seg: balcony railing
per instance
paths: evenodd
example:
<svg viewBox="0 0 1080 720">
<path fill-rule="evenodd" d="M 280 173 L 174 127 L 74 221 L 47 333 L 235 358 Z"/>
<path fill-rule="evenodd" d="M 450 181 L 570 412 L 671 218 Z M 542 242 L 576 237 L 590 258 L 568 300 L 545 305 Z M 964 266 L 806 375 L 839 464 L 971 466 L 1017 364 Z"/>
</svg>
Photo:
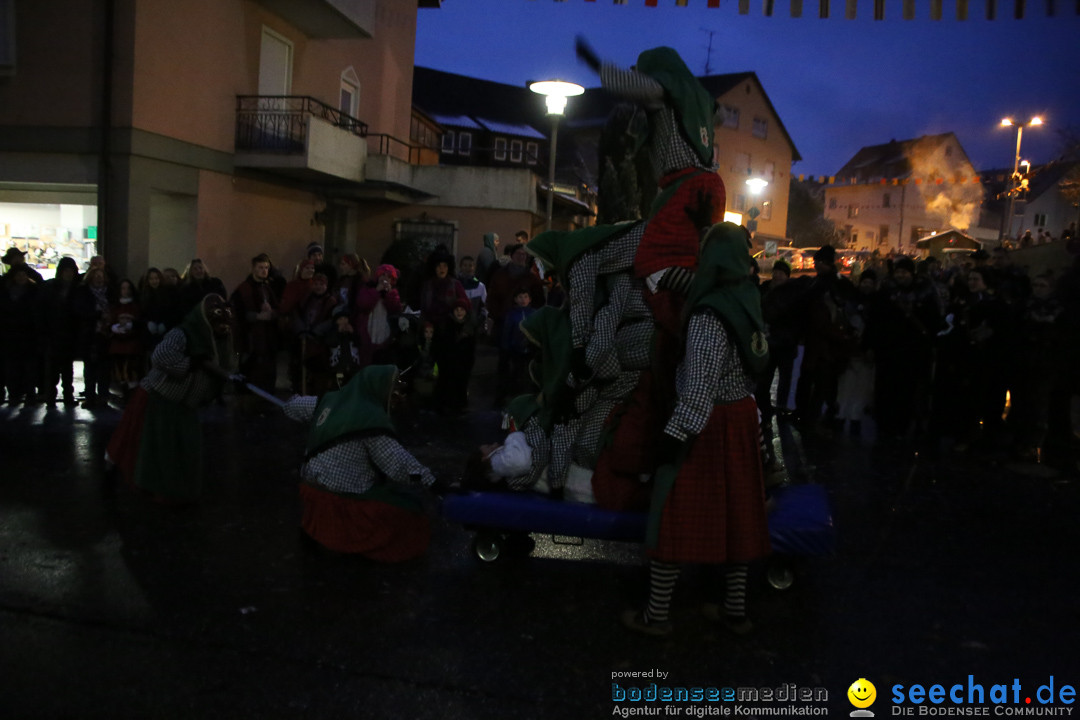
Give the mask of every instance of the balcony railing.
<svg viewBox="0 0 1080 720">
<path fill-rule="evenodd" d="M 235 147 L 236 151 L 290 154 L 300 154 L 304 153 L 308 118 L 316 117 L 360 137 L 366 137 L 368 128 L 365 123 L 309 96 L 237 96 L 237 117 Z"/>
<path fill-rule="evenodd" d="M 374 133 L 367 135 L 369 150 L 372 154 L 391 156 L 403 161 L 411 165 L 431 165 L 438 164 L 438 149 L 423 145 L 416 145 L 391 135 Z"/>
</svg>

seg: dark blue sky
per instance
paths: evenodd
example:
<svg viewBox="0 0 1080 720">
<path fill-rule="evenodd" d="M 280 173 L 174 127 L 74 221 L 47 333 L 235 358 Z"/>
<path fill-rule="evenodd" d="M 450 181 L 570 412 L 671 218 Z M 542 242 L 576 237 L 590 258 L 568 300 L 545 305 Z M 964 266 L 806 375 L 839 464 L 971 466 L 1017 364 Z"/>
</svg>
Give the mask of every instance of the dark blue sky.
<svg viewBox="0 0 1080 720">
<path fill-rule="evenodd" d="M 977 169 L 1012 166 L 1016 134 L 997 125 L 1003 116 L 1043 114 L 1048 125 L 1024 132 L 1022 157 L 1038 165 L 1057 157 L 1062 143 L 1058 130 L 1068 126 L 1080 132 L 1080 21 L 1071 2 L 1057 2 L 1058 17 L 1045 18 L 1044 2 L 1029 2 L 1025 19 L 1012 19 L 1012 1 L 998 0 L 998 20 L 986 21 L 983 0 L 970 0 L 969 20 L 929 20 L 927 0 L 917 0 L 916 20 L 902 20 L 900 0 L 886 0 L 886 20 L 872 21 L 873 1 L 859 0 L 859 19 L 843 19 L 843 0 L 832 0 L 834 18 L 817 18 L 817 1 L 805 0 L 803 18 L 790 18 L 788 0 L 777 0 L 774 17 L 763 17 L 761 0 L 751 0 L 751 14 L 739 16 L 735 0 L 725 0 L 720 9 L 708 9 L 705 0 L 690 0 L 690 7 L 677 7 L 674 0 L 660 0 L 660 8 L 645 7 L 645 0 L 628 0 L 621 7 L 608 0 L 444 0 L 442 9 L 420 10 L 415 64 L 515 85 L 534 79 L 562 78 L 591 87 L 598 85 L 596 77 L 574 56 L 574 37 L 583 33 L 602 57 L 629 67 L 642 50 L 665 44 L 677 49 L 694 73 L 704 74 L 707 58 L 712 73 L 756 72 L 804 160 L 794 165 L 794 174 L 833 175 L 860 147 L 948 131 L 954 131 Z M 955 17 L 955 0 L 944 0 L 944 18 Z M 707 57 L 708 31 L 713 31 L 711 57 Z"/>
</svg>

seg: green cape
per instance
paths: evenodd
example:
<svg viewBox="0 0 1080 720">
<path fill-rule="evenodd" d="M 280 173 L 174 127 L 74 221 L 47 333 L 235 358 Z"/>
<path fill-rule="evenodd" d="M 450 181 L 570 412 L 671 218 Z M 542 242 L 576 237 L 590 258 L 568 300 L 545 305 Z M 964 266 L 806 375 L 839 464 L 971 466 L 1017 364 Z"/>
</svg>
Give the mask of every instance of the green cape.
<svg viewBox="0 0 1080 720">
<path fill-rule="evenodd" d="M 688 313 L 704 308 L 711 309 L 720 317 L 731 334 L 748 372 L 755 376 L 763 372 L 768 360 L 768 346 L 765 336 L 765 325 L 761 310 L 760 293 L 749 278 L 751 260 L 747 246 L 745 229 L 729 222 L 715 224 L 708 232 L 699 255 L 698 269 L 688 294 L 686 305 Z"/>
<path fill-rule="evenodd" d="M 712 148 L 715 101 L 691 72 L 674 49 L 667 47 L 658 47 L 640 53 L 635 70 L 655 79 L 663 87 L 675 110 L 686 139 L 707 167 L 713 162 Z"/>
<path fill-rule="evenodd" d="M 506 414 L 510 416 L 514 422 L 515 428 L 519 431 L 523 430 L 528 421 L 541 409 L 536 394 L 525 394 L 516 397 L 509 401 L 506 407 Z"/>
<path fill-rule="evenodd" d="M 521 322 L 521 330 L 531 342 L 539 347 L 539 372 L 534 373 L 541 384 L 538 400 L 540 407 L 539 420 L 545 431 L 550 431 L 558 419 L 573 406 L 573 392 L 566 382 L 571 369 L 571 348 L 569 315 L 567 309 L 544 306 Z"/>
<path fill-rule="evenodd" d="M 327 393 L 317 405 L 312 421 L 305 453 L 308 458 L 344 436 L 367 431 L 376 431 L 393 434 L 394 427 L 388 411 L 388 404 L 397 379 L 398 369 L 392 365 L 374 365 L 365 368 L 357 374 L 340 390 Z"/>
</svg>

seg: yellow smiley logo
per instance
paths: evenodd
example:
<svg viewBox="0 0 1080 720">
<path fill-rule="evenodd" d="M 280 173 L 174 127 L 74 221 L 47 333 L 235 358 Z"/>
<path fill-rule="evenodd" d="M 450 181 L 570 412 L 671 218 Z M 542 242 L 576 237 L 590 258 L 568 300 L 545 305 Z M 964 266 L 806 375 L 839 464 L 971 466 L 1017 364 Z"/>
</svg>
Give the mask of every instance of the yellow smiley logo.
<svg viewBox="0 0 1080 720">
<path fill-rule="evenodd" d="M 871 706 L 874 702 L 876 698 L 876 688 L 872 683 L 864 678 L 860 678 L 851 685 L 848 689 L 847 695 L 849 700 L 854 707 L 862 709 Z"/>
</svg>

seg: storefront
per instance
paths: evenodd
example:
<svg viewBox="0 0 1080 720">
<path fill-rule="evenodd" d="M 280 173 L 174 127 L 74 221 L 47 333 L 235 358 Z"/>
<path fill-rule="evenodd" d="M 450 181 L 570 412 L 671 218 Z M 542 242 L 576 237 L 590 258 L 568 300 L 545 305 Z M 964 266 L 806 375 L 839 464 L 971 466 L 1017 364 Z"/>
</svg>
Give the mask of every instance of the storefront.
<svg viewBox="0 0 1080 720">
<path fill-rule="evenodd" d="M 86 269 L 92 256 L 96 254 L 97 242 L 97 206 L 91 205 L 0 202 L 0 249 L 15 247 L 26 253 L 26 262 L 35 268 L 47 279 L 53 276 L 57 262 L 64 256 L 70 256 L 78 262 L 81 272 Z"/>
</svg>

